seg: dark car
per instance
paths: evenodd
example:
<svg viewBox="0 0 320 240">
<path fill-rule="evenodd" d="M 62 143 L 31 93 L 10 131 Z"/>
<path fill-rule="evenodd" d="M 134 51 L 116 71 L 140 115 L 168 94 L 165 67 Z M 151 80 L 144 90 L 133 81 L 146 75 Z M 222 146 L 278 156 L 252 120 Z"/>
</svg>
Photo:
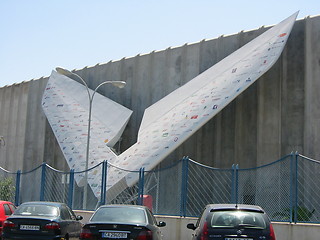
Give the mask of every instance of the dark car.
<svg viewBox="0 0 320 240">
<path fill-rule="evenodd" d="M 163 222 L 157 223 L 156 219 L 148 208 L 144 206 L 132 205 L 105 205 L 98 208 L 92 216 L 87 224 L 83 226 L 80 238 L 82 240 L 94 239 L 95 240 L 100 239 L 141 240 L 160 240 L 162 237 L 159 227 L 167 225 Z"/>
<path fill-rule="evenodd" d="M 0 201 L 0 237 L 2 233 L 3 224 L 6 219 L 13 213 L 16 208 L 14 204 L 12 202 L 6 201 Z"/>
<path fill-rule="evenodd" d="M 44 240 L 64 240 L 79 239 L 81 229 L 82 225 L 79 220 L 82 220 L 81 216 L 76 217 L 73 211 L 64 203 L 50 202 L 27 202 L 22 204 L 15 210 L 14 214 L 7 218 L 8 219 L 4 222 L 2 240 L 24 239 L 25 240 L 35 240 L 39 239 Z"/>
<path fill-rule="evenodd" d="M 192 240 L 259 240 L 276 240 L 273 228 L 268 216 L 262 208 L 254 205 L 232 204 L 208 204 L 195 225 L 192 223 L 188 223 L 187 228 L 194 230 L 193 236 Z"/>
</svg>

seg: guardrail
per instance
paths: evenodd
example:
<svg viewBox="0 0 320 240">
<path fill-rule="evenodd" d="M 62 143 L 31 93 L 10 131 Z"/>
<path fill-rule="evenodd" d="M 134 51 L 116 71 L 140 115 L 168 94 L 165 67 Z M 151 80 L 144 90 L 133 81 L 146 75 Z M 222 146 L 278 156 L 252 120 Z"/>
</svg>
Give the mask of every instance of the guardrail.
<svg viewBox="0 0 320 240">
<path fill-rule="evenodd" d="M 108 201 L 108 194 L 106 190 L 107 176 L 108 169 L 116 167 L 105 161 L 88 170 L 88 177 L 93 176 L 100 172 L 102 173 L 101 186 L 101 197 L 97 199 L 90 190 L 86 198 L 87 205 L 83 207 L 84 191 L 84 184 L 78 185 L 75 180 L 77 174 L 84 174 L 84 171 L 78 172 L 72 170 L 65 172 L 55 169 L 45 163 L 30 171 L 26 172 L 19 171 L 11 172 L 0 167 L 0 199 L 12 201 L 17 205 L 23 202 L 38 200 L 66 202 L 72 209 L 93 210 L 98 206 L 104 204 L 144 204 L 150 207 L 155 214 L 189 217 L 199 216 L 205 205 L 209 203 L 239 203 L 259 205 L 265 209 L 273 221 L 320 223 L 320 217 L 320 162 L 306 157 L 297 153 L 292 153 L 272 163 L 255 168 L 240 169 L 238 165 L 234 165 L 229 169 L 219 169 L 206 166 L 186 157 L 165 168 L 157 168 L 152 171 L 145 171 L 143 168 L 132 173 L 139 175 L 139 181 L 134 185 L 125 189 L 113 201 Z"/>
</svg>

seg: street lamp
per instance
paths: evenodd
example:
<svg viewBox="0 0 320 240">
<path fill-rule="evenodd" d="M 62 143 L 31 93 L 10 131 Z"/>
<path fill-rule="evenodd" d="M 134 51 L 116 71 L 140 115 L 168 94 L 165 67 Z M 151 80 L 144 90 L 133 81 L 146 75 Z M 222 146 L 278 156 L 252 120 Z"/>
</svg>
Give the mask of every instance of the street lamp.
<svg viewBox="0 0 320 240">
<path fill-rule="evenodd" d="M 98 89 L 103 85 L 107 84 L 111 84 L 119 88 L 123 88 L 126 84 L 126 82 L 122 81 L 105 81 L 99 84 L 94 90 L 92 94 L 90 93 L 89 88 L 87 84 L 79 75 L 68 70 L 60 67 L 56 67 L 56 71 L 62 75 L 66 76 L 72 79 L 77 81 L 79 80 L 83 83 L 86 88 L 88 94 L 89 102 L 89 109 L 87 137 L 86 157 L 85 174 L 85 180 L 84 195 L 83 208 L 85 208 L 87 204 L 87 187 L 88 171 L 89 155 L 90 141 L 91 121 L 92 104 L 94 96 Z"/>
</svg>

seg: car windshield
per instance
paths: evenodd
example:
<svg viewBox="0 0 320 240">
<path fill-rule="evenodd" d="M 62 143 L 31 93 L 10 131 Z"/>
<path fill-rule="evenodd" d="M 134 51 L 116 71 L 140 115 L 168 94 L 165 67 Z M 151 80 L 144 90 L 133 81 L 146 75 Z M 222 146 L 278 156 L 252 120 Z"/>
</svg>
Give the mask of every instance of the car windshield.
<svg viewBox="0 0 320 240">
<path fill-rule="evenodd" d="M 14 215 L 36 216 L 40 216 L 57 217 L 59 213 L 59 212 L 58 208 L 54 206 L 36 205 L 31 205 L 27 204 L 29 205 L 22 205 L 15 210 Z"/>
<path fill-rule="evenodd" d="M 211 226 L 214 227 L 225 227 L 232 228 L 236 227 L 253 228 L 265 229 L 266 228 L 266 224 L 262 213 L 257 212 L 245 211 L 214 211 L 211 216 Z"/>
<path fill-rule="evenodd" d="M 146 215 L 144 210 L 139 208 L 125 207 L 102 207 L 97 210 L 93 216 L 92 215 L 91 221 L 95 222 L 114 223 L 146 223 Z"/>
</svg>

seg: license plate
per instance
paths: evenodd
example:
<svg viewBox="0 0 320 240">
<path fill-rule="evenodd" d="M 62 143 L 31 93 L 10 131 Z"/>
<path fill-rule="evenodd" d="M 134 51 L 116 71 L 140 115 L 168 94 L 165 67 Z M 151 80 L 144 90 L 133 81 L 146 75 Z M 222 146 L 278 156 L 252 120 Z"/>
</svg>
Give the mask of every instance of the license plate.
<svg viewBox="0 0 320 240">
<path fill-rule="evenodd" d="M 20 230 L 25 230 L 36 231 L 40 230 L 40 226 L 36 225 L 20 225 Z"/>
<path fill-rule="evenodd" d="M 127 233 L 125 232 L 103 232 L 102 234 L 102 238 L 120 239 L 126 239 L 127 237 Z"/>
<path fill-rule="evenodd" d="M 225 238 L 225 240 L 254 240 L 251 238 Z"/>
</svg>

